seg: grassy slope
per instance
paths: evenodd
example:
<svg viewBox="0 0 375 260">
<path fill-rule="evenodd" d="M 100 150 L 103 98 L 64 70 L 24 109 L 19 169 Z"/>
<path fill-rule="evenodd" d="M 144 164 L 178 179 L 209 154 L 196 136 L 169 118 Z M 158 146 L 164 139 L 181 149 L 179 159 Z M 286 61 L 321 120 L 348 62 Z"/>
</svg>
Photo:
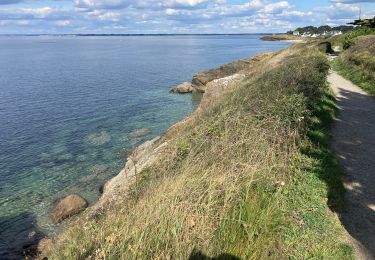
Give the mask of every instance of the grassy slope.
<svg viewBox="0 0 375 260">
<path fill-rule="evenodd" d="M 343 189 L 340 179 L 342 175 L 328 147 L 327 127 L 335 111 L 334 99 L 329 95 L 326 83 L 328 65 L 325 57 L 314 49 L 301 47 L 295 47 L 295 54 L 284 60 L 282 64 L 247 81 L 226 95 L 220 103 L 208 109 L 179 131 L 178 135 L 171 139 L 169 146 L 156 163 L 140 174 L 141 178 L 126 201 L 110 208 L 95 219 L 74 225 L 60 238 L 50 256 L 51 259 L 83 259 L 87 257 L 111 259 L 125 258 L 158 259 L 182 259 L 186 258 L 203 259 L 207 256 L 235 256 L 248 259 L 352 259 L 351 248 L 341 242 L 342 228 L 336 216 L 328 209 L 342 206 Z"/>
<path fill-rule="evenodd" d="M 342 53 L 338 59 L 336 59 L 333 65 L 336 70 L 345 77 L 349 79 L 373 96 L 375 96 L 375 36 L 364 36 L 356 39 L 354 45 L 347 50 Z"/>
</svg>

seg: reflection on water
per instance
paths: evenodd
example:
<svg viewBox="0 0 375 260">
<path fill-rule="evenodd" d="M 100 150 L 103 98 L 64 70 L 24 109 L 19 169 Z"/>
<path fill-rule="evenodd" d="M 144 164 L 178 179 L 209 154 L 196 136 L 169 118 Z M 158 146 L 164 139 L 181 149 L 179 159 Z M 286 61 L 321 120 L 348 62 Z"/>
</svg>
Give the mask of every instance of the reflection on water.
<svg viewBox="0 0 375 260">
<path fill-rule="evenodd" d="M 192 36 L 152 37 L 64 37 L 56 38 L 51 36 L 33 37 L 10 37 L 0 36 L 0 225 L 0 258 L 4 258 L 26 241 L 28 234 L 34 230 L 38 234 L 53 234 L 63 227 L 54 225 L 49 218 L 50 205 L 56 198 L 72 193 L 78 193 L 91 204 L 99 198 L 99 188 L 122 168 L 132 148 L 147 140 L 163 133 L 173 124 L 192 112 L 199 103 L 201 95 L 170 95 L 167 90 L 184 81 L 189 81 L 195 72 L 214 67 L 227 62 L 261 52 L 283 48 L 288 43 L 261 42 L 256 34 L 239 36 Z M 44 44 L 40 42 L 53 42 L 53 44 Z"/>
</svg>

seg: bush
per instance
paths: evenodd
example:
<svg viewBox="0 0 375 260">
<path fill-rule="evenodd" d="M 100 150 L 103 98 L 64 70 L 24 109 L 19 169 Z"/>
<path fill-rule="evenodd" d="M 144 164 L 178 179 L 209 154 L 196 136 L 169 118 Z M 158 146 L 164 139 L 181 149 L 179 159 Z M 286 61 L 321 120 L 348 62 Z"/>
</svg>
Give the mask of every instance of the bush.
<svg viewBox="0 0 375 260">
<path fill-rule="evenodd" d="M 359 29 L 354 31 L 347 34 L 344 40 L 343 47 L 344 51 L 345 50 L 351 47 L 353 44 L 356 38 L 360 36 L 363 36 L 375 34 L 375 30 L 370 28 L 361 28 Z"/>
</svg>

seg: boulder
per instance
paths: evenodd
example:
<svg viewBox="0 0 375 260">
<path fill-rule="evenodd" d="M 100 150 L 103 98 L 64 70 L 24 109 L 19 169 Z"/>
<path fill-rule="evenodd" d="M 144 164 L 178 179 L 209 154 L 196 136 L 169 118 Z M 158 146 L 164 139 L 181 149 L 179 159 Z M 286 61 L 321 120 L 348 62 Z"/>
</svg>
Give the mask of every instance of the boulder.
<svg viewBox="0 0 375 260">
<path fill-rule="evenodd" d="M 75 215 L 79 213 L 85 209 L 88 205 L 86 201 L 86 200 L 79 196 L 74 194 L 72 194 L 57 201 L 54 206 L 51 212 L 51 216 L 54 223 L 59 223 L 63 221 L 65 219 Z"/>
<path fill-rule="evenodd" d="M 190 93 L 197 92 L 195 87 L 190 83 L 186 82 L 185 82 L 181 84 L 177 86 L 177 87 L 170 90 L 170 93 L 180 93 L 178 94 Z"/>
</svg>

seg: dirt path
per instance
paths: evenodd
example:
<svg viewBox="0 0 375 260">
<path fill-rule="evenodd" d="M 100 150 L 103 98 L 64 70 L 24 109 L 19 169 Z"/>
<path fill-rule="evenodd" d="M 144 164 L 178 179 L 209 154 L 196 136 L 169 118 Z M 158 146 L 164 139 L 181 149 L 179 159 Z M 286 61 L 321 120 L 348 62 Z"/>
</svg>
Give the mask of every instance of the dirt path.
<svg viewBox="0 0 375 260">
<path fill-rule="evenodd" d="M 332 72 L 329 76 L 328 80 L 337 98 L 339 109 L 338 117 L 335 121 L 331 130 L 332 144 L 341 165 L 347 173 L 345 184 L 349 206 L 348 210 L 339 215 L 344 226 L 350 235 L 355 248 L 357 259 L 375 259 L 375 98 L 369 96 L 362 90 L 349 81 L 339 76 L 336 72 Z"/>
</svg>

